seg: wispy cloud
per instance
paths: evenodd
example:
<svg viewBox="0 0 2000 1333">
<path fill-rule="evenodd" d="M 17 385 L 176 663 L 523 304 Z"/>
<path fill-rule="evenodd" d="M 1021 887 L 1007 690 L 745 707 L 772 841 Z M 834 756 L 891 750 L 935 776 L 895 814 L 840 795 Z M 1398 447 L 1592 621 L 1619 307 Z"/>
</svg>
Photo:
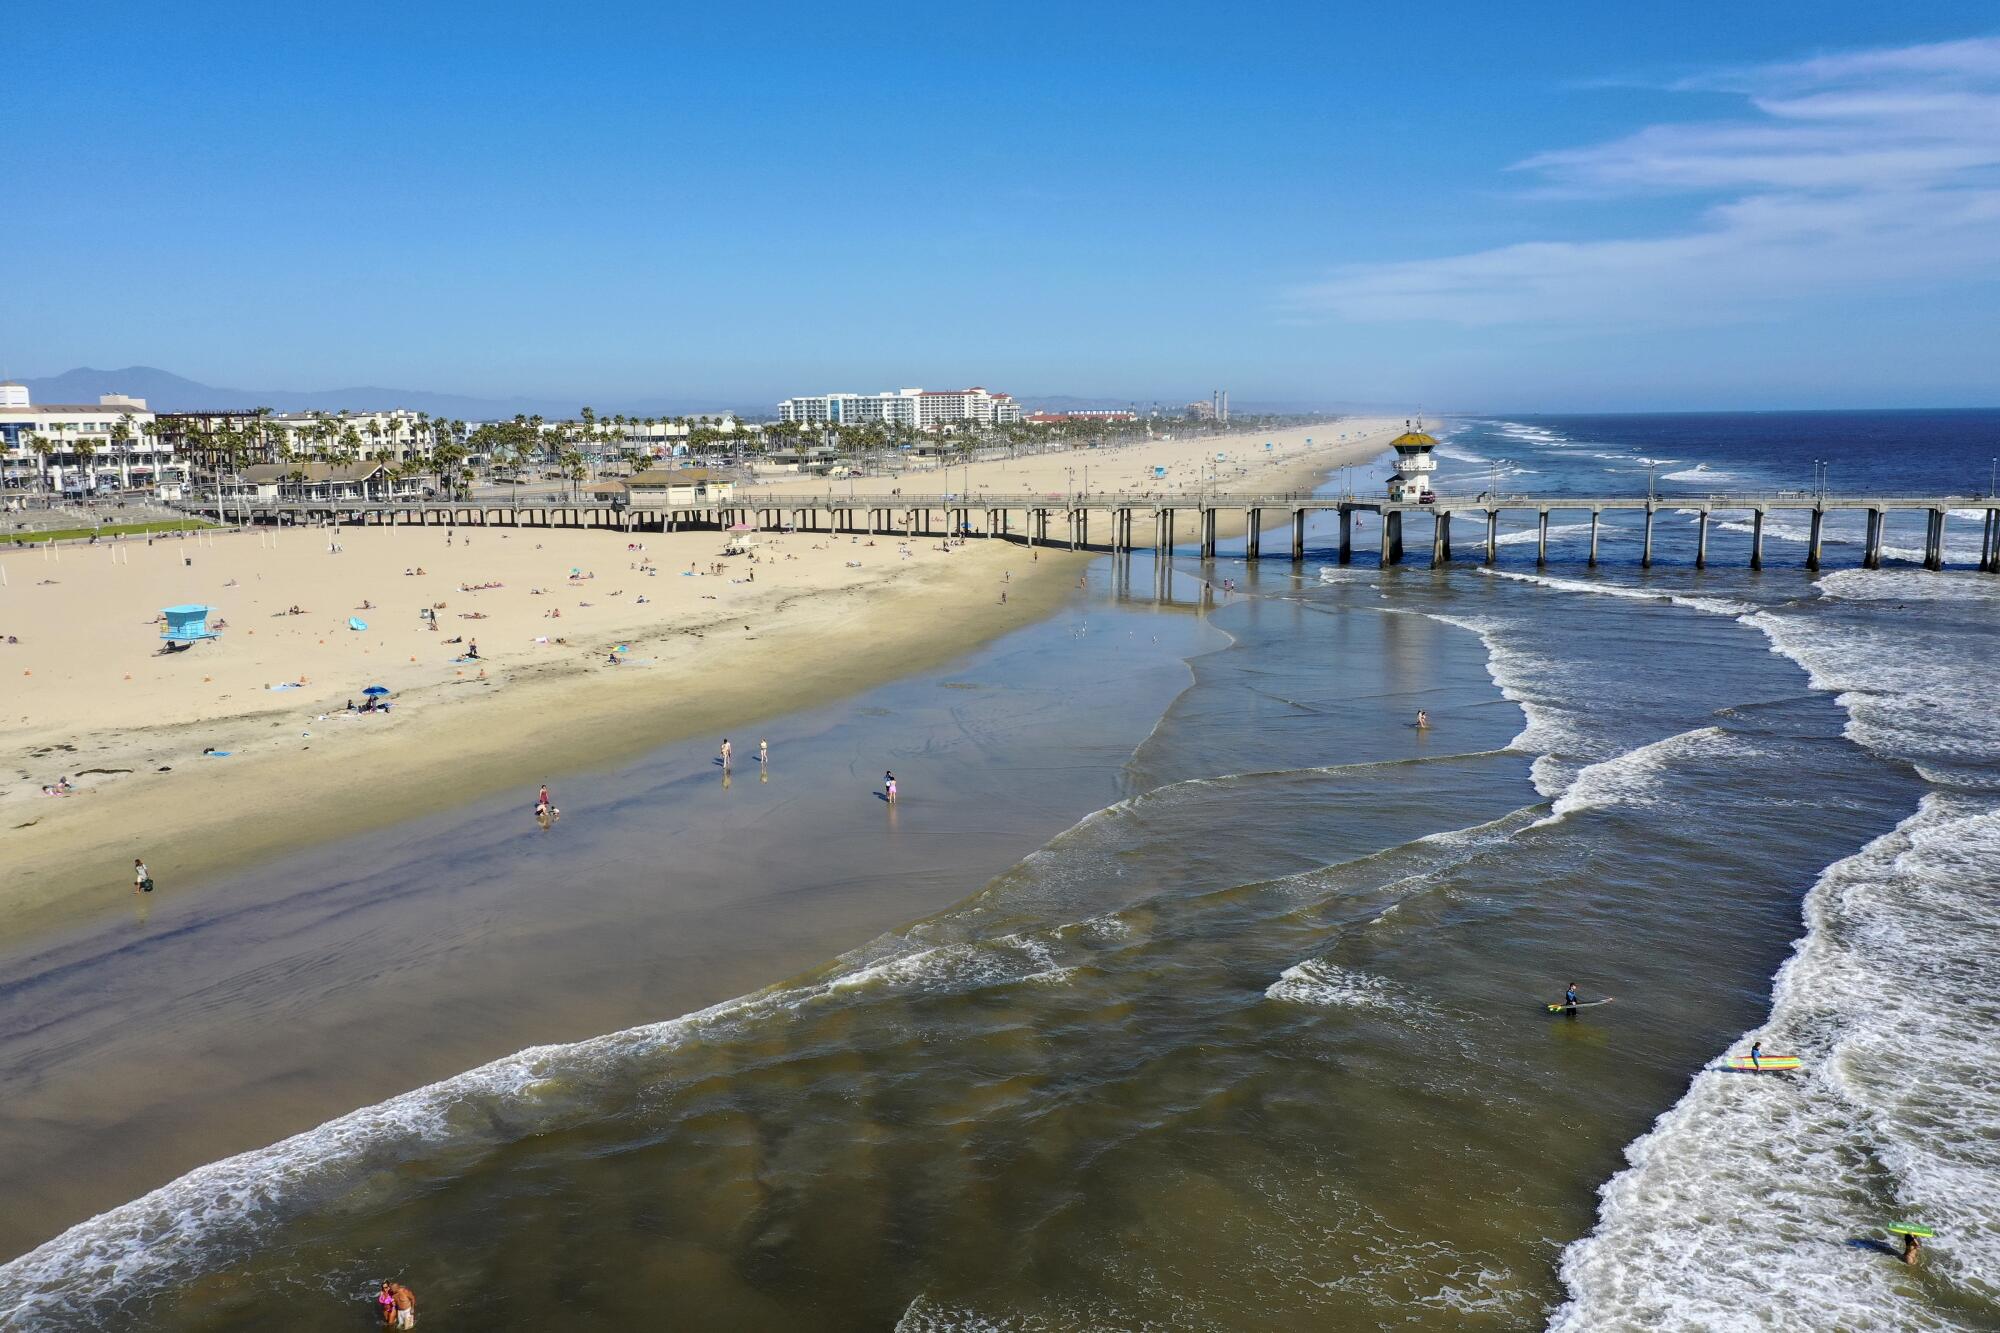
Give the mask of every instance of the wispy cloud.
<svg viewBox="0 0 2000 1333">
<path fill-rule="evenodd" d="M 1538 192 L 1587 197 L 1680 196 L 1712 200 L 1691 226 L 1664 235 L 1537 242 L 1414 261 L 1346 266 L 1289 294 L 1295 309 L 1354 320 L 1441 320 L 1476 326 L 1515 323 L 1686 325 L 1747 318 L 1815 293 L 2000 274 L 2000 38 L 1842 54 L 1714 73 L 1681 82 L 1677 88 L 1741 93 L 1750 114 L 1731 120 L 1660 124 L 1603 144 L 1539 152 L 1513 168 L 1538 182 Z"/>
</svg>

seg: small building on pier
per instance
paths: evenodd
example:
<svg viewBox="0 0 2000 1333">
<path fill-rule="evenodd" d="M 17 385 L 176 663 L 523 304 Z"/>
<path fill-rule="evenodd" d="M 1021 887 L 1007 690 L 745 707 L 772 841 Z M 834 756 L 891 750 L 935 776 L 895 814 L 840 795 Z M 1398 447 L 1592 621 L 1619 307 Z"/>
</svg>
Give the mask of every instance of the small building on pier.
<svg viewBox="0 0 2000 1333">
<path fill-rule="evenodd" d="M 1390 443 L 1396 453 L 1395 470 L 1388 480 L 1388 500 L 1393 503 L 1423 503 L 1435 498 L 1430 482 L 1437 465 L 1432 453 L 1439 441 L 1420 429 L 1410 428 Z"/>
<path fill-rule="evenodd" d="M 421 478 L 397 475 L 386 466 L 377 462 L 335 463 L 313 460 L 297 460 L 287 463 L 258 464 L 243 469 L 239 479 L 224 483 L 223 489 L 234 496 L 265 501 L 378 501 L 420 498 L 425 487 Z"/>
<path fill-rule="evenodd" d="M 591 493 L 598 498 L 639 508 L 655 508 L 726 503 L 734 498 L 734 480 L 707 469 L 684 469 L 639 471 L 621 481 L 599 482 Z"/>
</svg>

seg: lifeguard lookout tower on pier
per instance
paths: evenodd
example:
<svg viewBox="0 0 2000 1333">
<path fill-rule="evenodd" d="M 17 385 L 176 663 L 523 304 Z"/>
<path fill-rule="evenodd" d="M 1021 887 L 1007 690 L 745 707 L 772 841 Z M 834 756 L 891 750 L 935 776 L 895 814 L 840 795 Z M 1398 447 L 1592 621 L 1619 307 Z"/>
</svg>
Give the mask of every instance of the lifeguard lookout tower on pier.
<svg viewBox="0 0 2000 1333">
<path fill-rule="evenodd" d="M 1397 454 L 1395 471 L 1388 480 L 1388 500 L 1393 503 L 1424 503 L 1435 499 L 1429 480 L 1437 465 L 1432 453 L 1439 443 L 1434 437 L 1422 431 L 1420 422 L 1413 426 L 1406 420 L 1406 431 L 1390 443 Z"/>
</svg>

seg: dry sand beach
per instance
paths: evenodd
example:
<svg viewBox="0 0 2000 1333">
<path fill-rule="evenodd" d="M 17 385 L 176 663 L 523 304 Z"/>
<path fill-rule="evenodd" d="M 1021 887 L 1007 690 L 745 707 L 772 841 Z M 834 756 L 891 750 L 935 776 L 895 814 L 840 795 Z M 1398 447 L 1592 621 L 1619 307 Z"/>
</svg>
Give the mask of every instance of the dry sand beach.
<svg viewBox="0 0 2000 1333">
<path fill-rule="evenodd" d="M 10 927 L 16 935 L 116 906 L 139 856 L 163 885 L 200 876 L 575 769 L 624 759 L 652 745 L 833 698 L 939 661 L 1044 613 L 1067 597 L 1084 556 L 975 539 L 947 550 L 941 541 L 798 534 L 760 536 L 754 556 L 723 557 L 721 534 L 532 530 L 342 529 L 337 552 L 325 531 L 245 532 L 5 555 L 9 586 L 0 591 L 0 634 L 17 638 L 0 661 L 11 687 L 0 730 L 8 781 L 0 790 Z M 974 494 L 1062 493 L 1088 473 L 1094 495 L 1307 490 L 1332 469 L 1376 456 L 1401 422 L 1369 420 L 1256 436 L 1167 441 L 951 468 L 950 481 Z M 223 638 L 171 656 L 158 654 L 158 609 L 185 601 L 213 606 Z M 856 495 L 931 488 L 915 473 L 851 483 Z M 387 715 L 348 712 L 376 684 L 394 692 Z M 64 797 L 41 792 L 64 776 L 75 789 Z"/>
</svg>

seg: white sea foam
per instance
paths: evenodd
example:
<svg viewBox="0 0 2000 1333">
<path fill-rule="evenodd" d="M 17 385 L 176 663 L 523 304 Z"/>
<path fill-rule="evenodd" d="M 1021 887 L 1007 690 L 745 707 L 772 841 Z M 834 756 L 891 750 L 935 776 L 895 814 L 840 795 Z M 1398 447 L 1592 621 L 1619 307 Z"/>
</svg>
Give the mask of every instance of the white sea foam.
<svg viewBox="0 0 2000 1333">
<path fill-rule="evenodd" d="M 1266 998 L 1281 1002 L 1329 1008 L 1364 1008 L 1403 1009 L 1412 1007 L 1414 1001 L 1387 979 L 1341 967 L 1320 959 L 1308 959 L 1283 972 L 1265 991 Z"/>
<path fill-rule="evenodd" d="M 1554 590 L 1642 601 L 1663 602 L 1711 614 L 1739 617 L 1759 609 L 1755 603 L 1738 600 L 1687 595 L 1603 580 L 1578 580 L 1483 567 L 1478 567 L 1484 574 L 1543 586 Z"/>
<path fill-rule="evenodd" d="M 1049 944 L 1041 939 L 1019 934 L 942 945 L 893 956 L 838 976 L 826 983 L 829 991 L 844 992 L 870 988 L 921 991 L 928 993 L 960 993 L 1022 981 L 1044 980 L 1067 974 L 1068 969 L 1058 964 Z"/>
<path fill-rule="evenodd" d="M 1560 660 L 1505 644 L 1498 637 L 1502 623 L 1491 618 L 1462 616 L 1431 612 L 1431 618 L 1474 633 L 1484 644 L 1488 674 L 1503 696 L 1522 710 L 1525 726 L 1511 741 L 1509 748 L 1536 755 L 1531 765 L 1531 780 L 1543 796 L 1555 796 L 1568 781 L 1556 757 L 1574 743 L 1587 743 L 1588 738 L 1569 723 L 1568 714 L 1558 697 L 1542 688 L 1550 673 L 1561 669 Z"/>
<path fill-rule="evenodd" d="M 1820 575 L 1814 588 L 1821 597 L 1859 602 L 1919 603 L 1929 601 L 1978 603 L 2000 608 L 2000 581 L 1985 575 L 1955 572 L 1846 569 Z"/>
<path fill-rule="evenodd" d="M 1551 814 L 1538 823 L 1551 824 L 1577 811 L 1608 807 L 1647 808 L 1657 804 L 1666 789 L 1662 776 L 1677 765 L 1698 760 L 1754 758 L 1760 751 L 1755 744 L 1712 726 L 1676 734 L 1583 768 L 1566 791 L 1555 800 Z"/>
<path fill-rule="evenodd" d="M 1753 479 L 1747 474 L 1724 469 L 1713 468 L 1706 464 L 1697 464 L 1693 467 L 1662 475 L 1662 481 L 1699 482 L 1705 484 L 1740 484 Z"/>
<path fill-rule="evenodd" d="M 2000 788 L 1993 761 L 2000 755 L 2000 711 L 1991 702 L 2000 696 L 2000 669 L 1991 653 L 1967 652 L 1962 637 L 1932 619 L 1912 617 L 1891 622 L 1877 613 L 1863 619 L 1840 615 L 1835 608 L 1814 608 L 1801 612 L 1774 610 L 1744 616 L 1742 622 L 1764 631 L 1774 651 L 1804 666 L 1812 687 L 1834 693 L 1849 717 L 1844 730 L 1850 739 L 1885 756 L 1909 762 L 1930 782 L 1984 789 Z M 1854 576 L 1837 585 L 1849 591 L 1867 585 L 1867 579 Z M 1924 577 L 1948 583 L 1948 576 L 1933 573 Z"/>
<path fill-rule="evenodd" d="M 1897 829 L 1825 871 L 1804 902 L 1809 932 L 1779 974 L 1764 1045 L 1805 1056 L 1803 1077 L 1747 1077 L 1713 1069 L 1697 1076 L 1687 1096 L 1627 1151 L 1632 1166 L 1605 1185 L 1598 1229 L 1568 1249 L 1561 1267 L 1571 1297 L 1551 1323 L 1561 1333 L 1607 1330 L 1810 1329 L 1876 1330 L 1992 1328 L 2000 1302 L 2000 1109 L 1995 1097 L 1990 1043 L 2000 1021 L 2000 919 L 1990 909 L 2000 885 L 2000 804 L 1991 797 L 1933 794 Z M 1950 1286 L 1952 1298 L 1914 1300 L 1916 1279 L 1867 1241 L 1887 1241 L 1882 1225 L 1905 1217 L 1937 1229 L 1924 1282 Z"/>
<path fill-rule="evenodd" d="M 1496 537 L 1496 546 L 1506 546 L 1528 544 L 1538 542 L 1539 532 L 1536 527 L 1502 532 Z M 1553 542 L 1569 535 L 1588 534 L 1591 525 L 1587 523 L 1570 523 L 1566 524 L 1552 524 L 1547 532 Z"/>
<path fill-rule="evenodd" d="M 571 1044 L 531 1048 L 375 1105 L 357 1110 L 276 1144 L 205 1165 L 131 1202 L 87 1220 L 0 1268 L 0 1318 L 9 1329 L 91 1325 L 97 1302 L 137 1299 L 225 1264 L 254 1248 L 263 1229 L 315 1208 L 339 1208 L 363 1179 L 429 1152 L 438 1144 L 515 1137 L 560 1116 L 566 1099 L 560 1089 L 601 1069 L 680 1044 L 711 1026 L 784 1004 L 784 997 L 763 992 L 674 1019 Z"/>
</svg>

